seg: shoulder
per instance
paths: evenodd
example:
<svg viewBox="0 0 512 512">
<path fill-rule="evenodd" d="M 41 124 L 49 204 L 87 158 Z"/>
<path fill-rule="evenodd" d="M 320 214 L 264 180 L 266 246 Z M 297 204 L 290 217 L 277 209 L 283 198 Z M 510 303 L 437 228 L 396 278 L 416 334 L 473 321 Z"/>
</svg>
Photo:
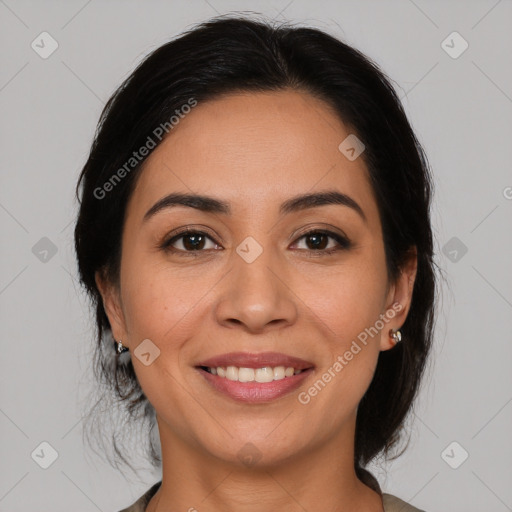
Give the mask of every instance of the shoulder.
<svg viewBox="0 0 512 512">
<path fill-rule="evenodd" d="M 134 503 L 128 507 L 121 510 L 120 512 L 145 512 L 146 507 L 153 496 L 155 495 L 161 484 L 161 481 L 156 483 L 147 491 Z"/>
<path fill-rule="evenodd" d="M 394 495 L 383 493 L 382 495 L 384 508 L 385 512 L 425 512 L 407 503 Z"/>
</svg>

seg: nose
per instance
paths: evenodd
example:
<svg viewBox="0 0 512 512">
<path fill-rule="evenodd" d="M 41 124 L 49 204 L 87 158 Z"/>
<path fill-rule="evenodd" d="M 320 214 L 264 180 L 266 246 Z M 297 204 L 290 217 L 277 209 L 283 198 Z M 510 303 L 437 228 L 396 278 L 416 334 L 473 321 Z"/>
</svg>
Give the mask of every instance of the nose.
<svg viewBox="0 0 512 512">
<path fill-rule="evenodd" d="M 279 266 L 268 250 L 264 251 L 255 261 L 248 263 L 237 254 L 233 254 L 233 264 L 230 271 L 222 281 L 222 285 L 218 289 L 218 296 L 215 306 L 215 312 L 217 320 L 221 325 L 232 328 L 238 326 L 252 333 L 260 333 L 276 328 L 281 328 L 293 324 L 297 318 L 297 298 L 287 281 L 286 270 Z"/>
</svg>

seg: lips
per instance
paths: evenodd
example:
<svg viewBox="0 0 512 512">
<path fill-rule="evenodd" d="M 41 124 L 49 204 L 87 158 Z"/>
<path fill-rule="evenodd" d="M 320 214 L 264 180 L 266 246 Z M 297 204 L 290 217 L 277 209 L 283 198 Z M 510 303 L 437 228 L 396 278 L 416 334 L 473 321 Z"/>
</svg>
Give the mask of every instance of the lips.
<svg viewBox="0 0 512 512">
<path fill-rule="evenodd" d="M 296 370 L 304 370 L 315 367 L 313 363 L 297 357 L 275 352 L 252 353 L 242 352 L 235 352 L 212 357 L 199 363 L 197 367 L 207 367 L 211 368 L 232 366 L 240 368 L 251 368 L 256 369 L 266 367 L 276 367 L 281 366 L 288 367 L 292 367 Z"/>
<path fill-rule="evenodd" d="M 208 384 L 216 391 L 236 401 L 255 404 L 272 401 L 290 393 L 296 389 L 313 373 L 314 364 L 303 359 L 276 352 L 254 353 L 247 353 L 237 352 L 216 356 L 203 361 L 195 367 Z M 265 370 L 268 374 L 273 368 L 274 378 L 263 378 L 264 382 L 252 380 L 238 380 L 236 375 L 230 373 L 237 373 L 242 369 L 244 374 Z M 222 376 L 211 369 L 226 370 L 226 374 Z"/>
</svg>

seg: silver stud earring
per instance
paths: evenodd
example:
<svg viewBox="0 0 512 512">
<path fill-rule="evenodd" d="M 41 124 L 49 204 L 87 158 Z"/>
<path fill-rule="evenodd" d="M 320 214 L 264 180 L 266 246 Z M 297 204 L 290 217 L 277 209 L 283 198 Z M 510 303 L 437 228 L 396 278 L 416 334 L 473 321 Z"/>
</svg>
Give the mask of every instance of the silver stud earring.
<svg viewBox="0 0 512 512">
<path fill-rule="evenodd" d="M 119 340 L 115 345 L 116 353 L 119 354 L 123 353 L 129 350 L 127 347 L 124 347 L 121 340 Z"/>
<path fill-rule="evenodd" d="M 393 340 L 395 345 L 401 341 L 402 339 L 401 331 L 399 330 L 395 330 L 397 331 L 390 330 L 389 335 L 390 333 L 390 336 Z"/>
</svg>

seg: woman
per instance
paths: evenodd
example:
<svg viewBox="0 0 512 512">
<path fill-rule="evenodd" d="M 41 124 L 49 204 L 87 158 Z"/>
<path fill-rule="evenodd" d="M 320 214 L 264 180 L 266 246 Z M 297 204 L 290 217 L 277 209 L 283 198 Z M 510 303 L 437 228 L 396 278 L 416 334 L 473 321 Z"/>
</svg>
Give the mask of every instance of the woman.
<svg viewBox="0 0 512 512">
<path fill-rule="evenodd" d="M 76 191 L 81 201 L 75 236 L 80 276 L 96 308 L 99 374 L 135 419 L 141 409 L 146 419 L 156 418 L 161 446 L 162 478 L 126 511 L 260 511 L 267 510 L 410 511 L 419 510 L 382 491 L 365 466 L 379 454 L 388 455 L 397 445 L 424 372 L 432 338 L 435 279 L 429 210 L 431 185 L 427 160 L 388 79 L 370 60 L 351 47 L 316 29 L 272 26 L 258 21 L 232 17 L 211 20 L 157 49 L 143 61 L 107 103 Z M 161 460 L 151 444 L 153 464 Z M 110 366 L 106 346 L 116 361 Z"/>
</svg>

